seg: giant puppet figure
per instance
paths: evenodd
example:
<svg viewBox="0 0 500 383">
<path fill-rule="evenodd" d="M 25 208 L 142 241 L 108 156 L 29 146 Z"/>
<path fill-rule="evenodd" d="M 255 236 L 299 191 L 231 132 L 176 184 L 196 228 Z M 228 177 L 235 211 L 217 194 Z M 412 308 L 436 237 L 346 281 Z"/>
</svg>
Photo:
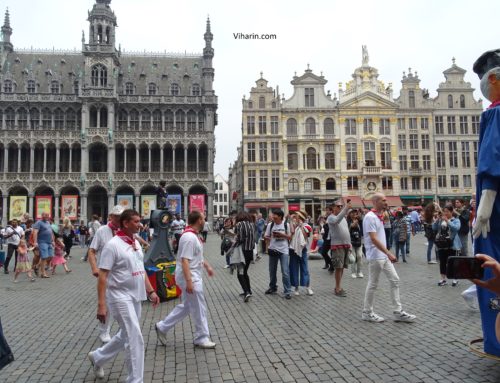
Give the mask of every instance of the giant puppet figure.
<svg viewBox="0 0 500 383">
<path fill-rule="evenodd" d="M 473 229 L 473 234 L 476 239 L 474 243 L 475 253 L 488 254 L 500 262 L 500 193 L 497 193 L 500 189 L 500 49 L 486 52 L 480 56 L 474 64 L 473 69 L 478 75 L 481 81 L 480 86 L 482 94 L 493 103 L 481 114 L 477 175 L 477 197 L 478 205 L 476 217 L 476 223 Z M 495 335 L 495 322 L 498 312 L 492 310 L 489 306 L 490 298 L 494 297 L 490 292 L 478 286 L 478 296 L 480 305 L 484 340 L 484 352 L 500 357 L 500 345 Z M 485 279 L 491 278 L 492 274 L 490 269 L 485 269 Z"/>
</svg>

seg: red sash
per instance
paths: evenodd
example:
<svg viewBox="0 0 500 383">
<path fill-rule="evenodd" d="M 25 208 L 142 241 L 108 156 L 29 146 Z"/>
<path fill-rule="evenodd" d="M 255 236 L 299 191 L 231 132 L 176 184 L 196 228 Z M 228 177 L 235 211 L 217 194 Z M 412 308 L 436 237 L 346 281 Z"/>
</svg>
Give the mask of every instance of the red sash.
<svg viewBox="0 0 500 383">
<path fill-rule="evenodd" d="M 123 240 L 123 241 L 129 245 L 131 245 L 135 251 L 137 251 L 135 238 L 129 236 L 124 232 L 120 229 L 119 228 L 116 232 L 116 236 Z"/>
<path fill-rule="evenodd" d="M 117 231 L 119 230 L 119 227 L 114 225 L 113 224 L 110 220 L 107 225 L 112 231 L 113 236 L 115 236 Z"/>
<path fill-rule="evenodd" d="M 488 109 L 495 108 L 493 107 L 500 106 L 500 100 L 499 100 L 497 101 L 496 101 L 489 106 Z"/>
<path fill-rule="evenodd" d="M 383 213 L 379 215 L 377 212 L 378 211 L 374 209 L 370 210 L 377 216 L 382 223 L 384 223 L 384 215 Z"/>
<path fill-rule="evenodd" d="M 192 227 L 188 226 L 187 226 L 181 235 L 181 236 L 186 233 L 191 233 L 195 234 L 199 241 L 203 244 L 203 242 L 199 235 L 199 233 L 195 231 Z"/>
</svg>

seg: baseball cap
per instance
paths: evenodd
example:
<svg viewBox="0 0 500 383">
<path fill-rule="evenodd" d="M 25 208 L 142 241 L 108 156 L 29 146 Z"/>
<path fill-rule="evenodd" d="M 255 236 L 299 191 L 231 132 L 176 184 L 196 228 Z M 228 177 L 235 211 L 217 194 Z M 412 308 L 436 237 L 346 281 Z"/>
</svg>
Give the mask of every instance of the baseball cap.
<svg viewBox="0 0 500 383">
<path fill-rule="evenodd" d="M 123 206 L 119 205 L 115 205 L 117 206 L 114 206 L 110 213 L 110 215 L 116 215 L 118 216 L 122 214 L 124 210 L 125 210 Z"/>
</svg>

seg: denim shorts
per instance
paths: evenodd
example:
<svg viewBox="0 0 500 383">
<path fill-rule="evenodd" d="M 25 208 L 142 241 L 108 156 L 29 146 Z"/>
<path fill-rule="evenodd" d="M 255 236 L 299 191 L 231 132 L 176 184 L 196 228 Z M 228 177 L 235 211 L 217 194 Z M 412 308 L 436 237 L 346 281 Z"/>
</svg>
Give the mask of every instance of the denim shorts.
<svg viewBox="0 0 500 383">
<path fill-rule="evenodd" d="M 46 259 L 50 257 L 53 257 L 54 253 L 52 245 L 49 243 L 48 243 L 43 242 L 38 244 L 41 259 Z"/>
</svg>

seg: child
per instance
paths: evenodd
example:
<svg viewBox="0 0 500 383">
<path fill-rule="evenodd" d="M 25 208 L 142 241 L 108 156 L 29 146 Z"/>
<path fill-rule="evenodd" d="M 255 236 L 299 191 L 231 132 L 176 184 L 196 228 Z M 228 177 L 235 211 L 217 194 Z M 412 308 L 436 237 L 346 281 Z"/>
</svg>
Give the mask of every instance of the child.
<svg viewBox="0 0 500 383">
<path fill-rule="evenodd" d="M 28 255 L 28 249 L 25 240 L 20 240 L 17 251 L 18 251 L 17 264 L 15 269 L 15 273 L 14 282 L 16 283 L 18 282 L 17 278 L 20 273 L 27 272 L 29 278 L 32 282 L 36 280 L 32 277 L 32 267 Z"/>
<path fill-rule="evenodd" d="M 55 245 L 54 256 L 52 259 L 51 263 L 52 269 L 52 273 L 54 276 L 55 272 L 56 266 L 62 264 L 66 273 L 72 272 L 71 271 L 67 266 L 67 262 L 65 258 L 64 257 L 65 253 L 64 252 L 65 246 L 62 240 L 63 239 L 57 238 L 55 241 Z"/>
</svg>

